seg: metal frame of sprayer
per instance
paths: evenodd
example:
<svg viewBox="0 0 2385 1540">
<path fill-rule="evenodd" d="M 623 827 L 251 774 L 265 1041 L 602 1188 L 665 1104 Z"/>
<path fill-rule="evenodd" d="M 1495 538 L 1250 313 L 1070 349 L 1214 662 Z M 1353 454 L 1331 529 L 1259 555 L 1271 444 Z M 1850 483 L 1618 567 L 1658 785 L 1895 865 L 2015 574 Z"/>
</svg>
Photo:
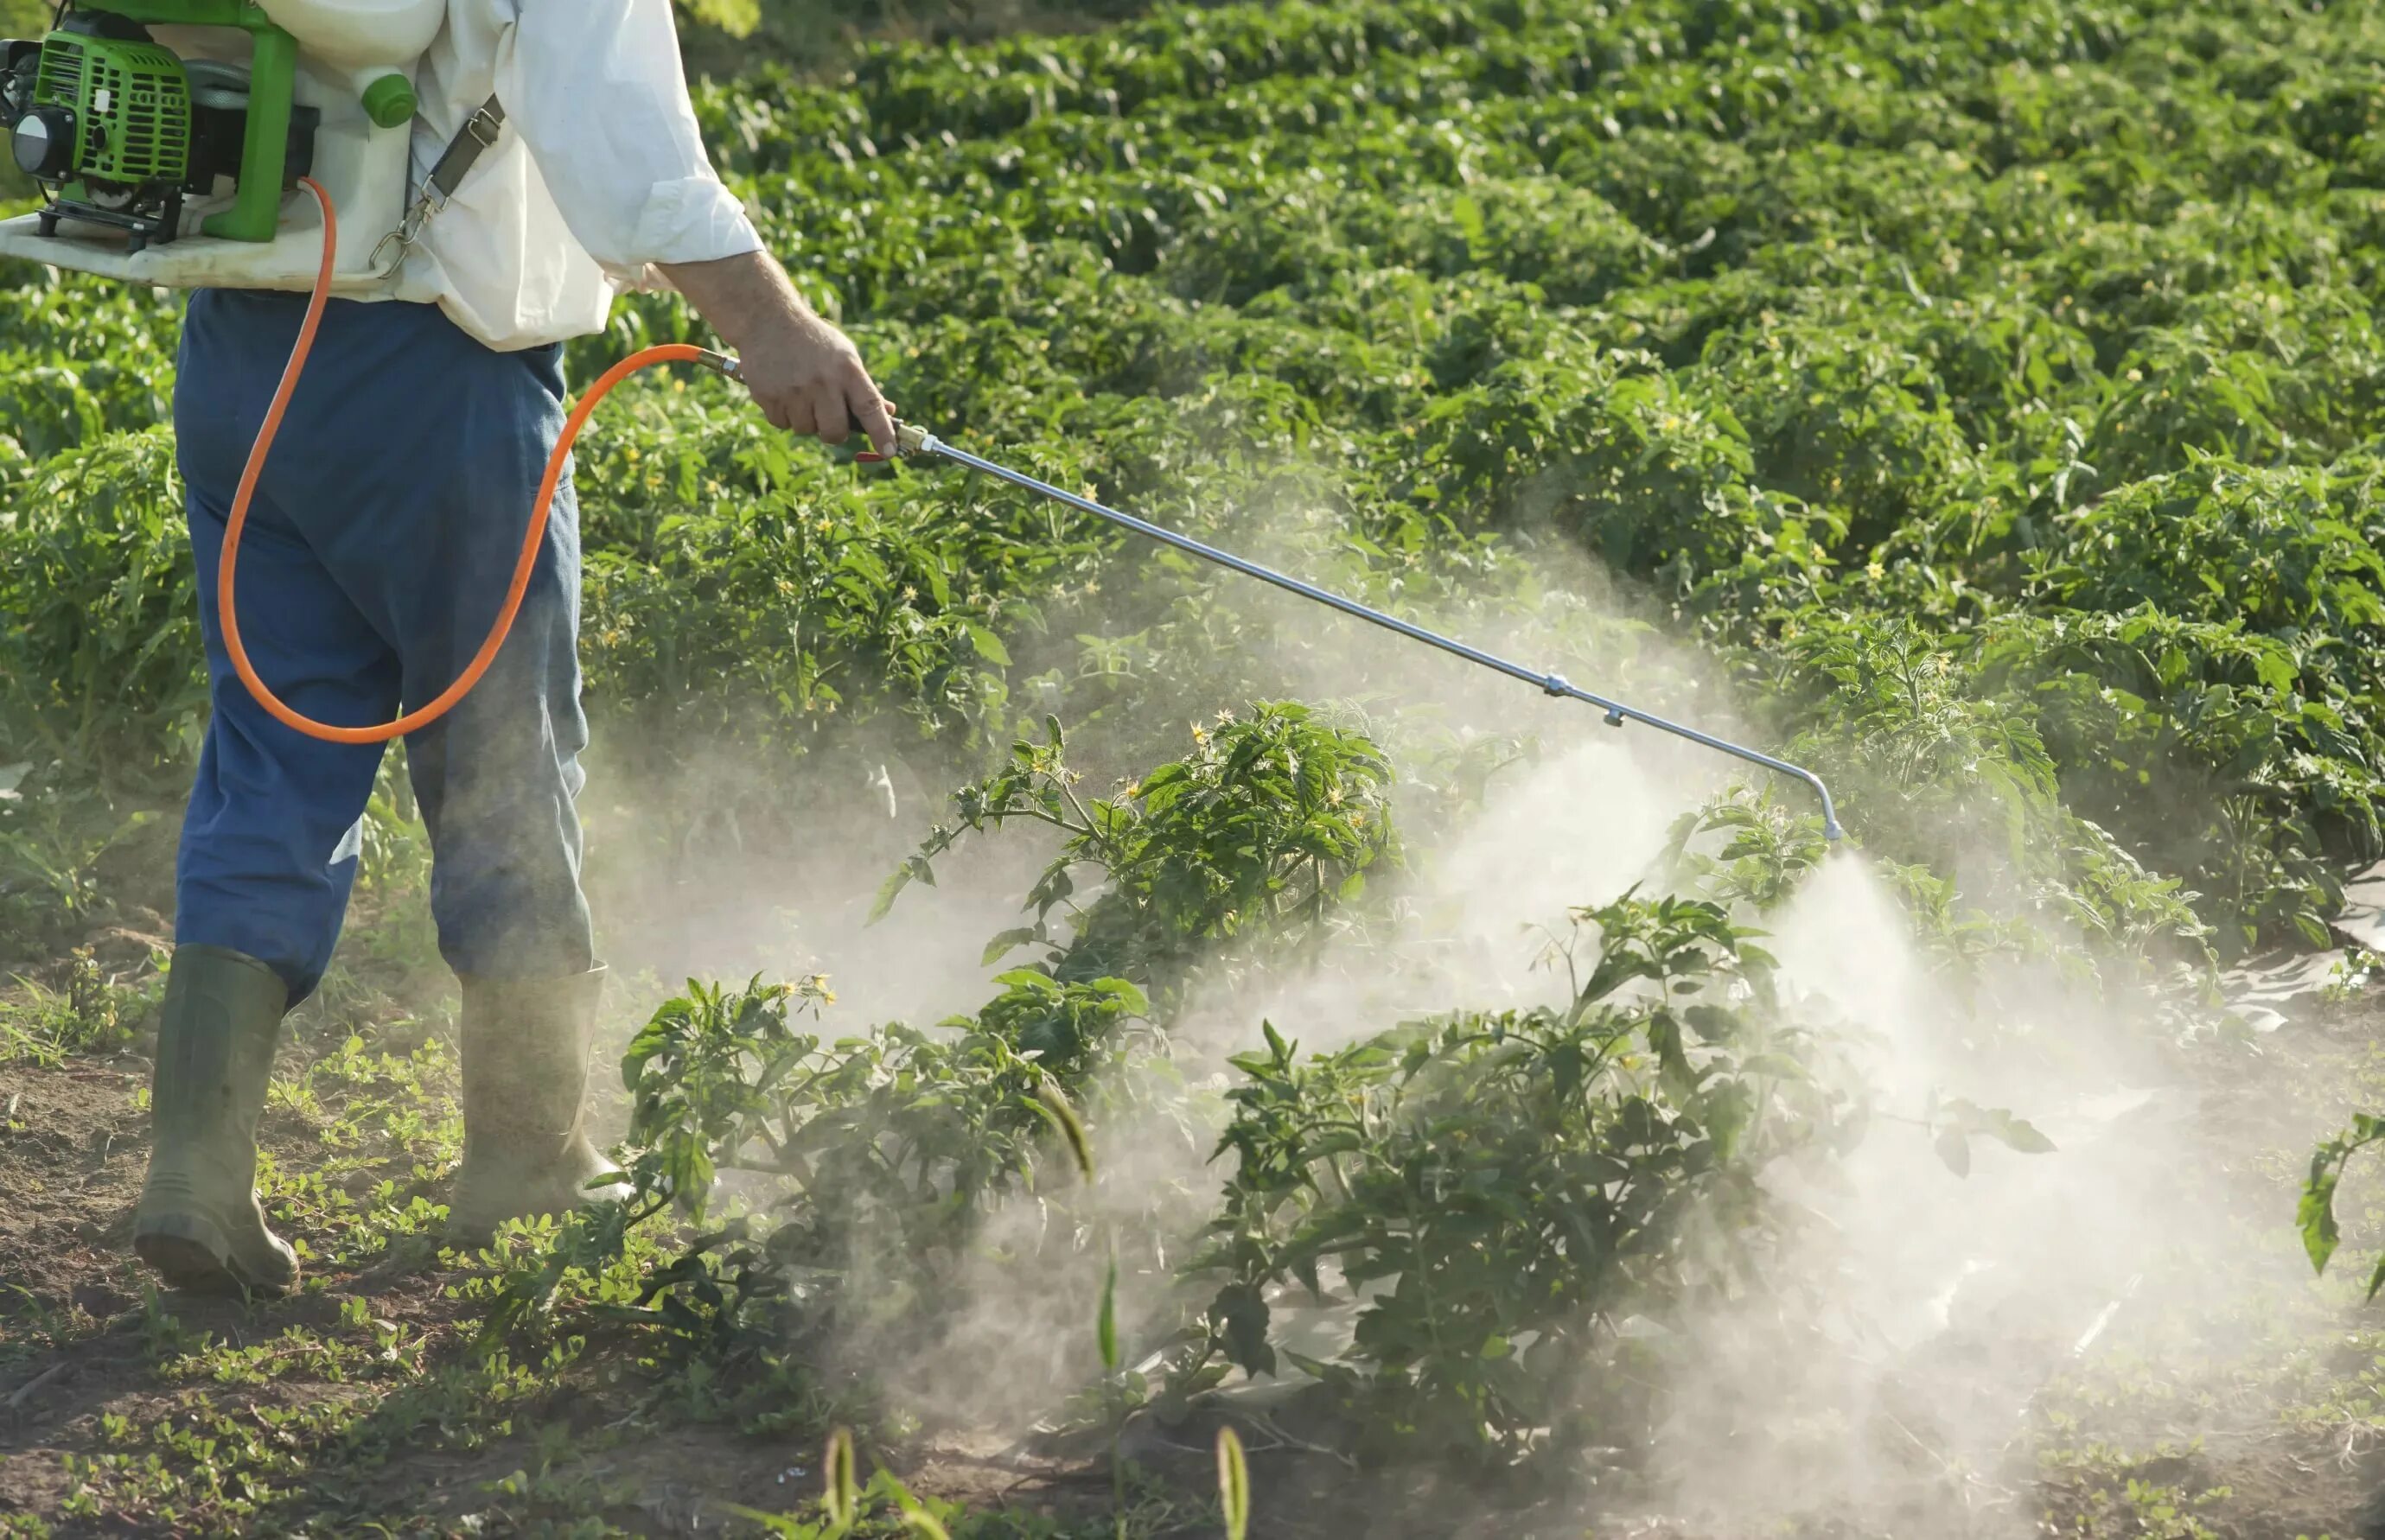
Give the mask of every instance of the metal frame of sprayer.
<svg viewBox="0 0 2385 1540">
<path fill-rule="evenodd" d="M 1844 838 L 1832 797 L 1822 778 L 1808 769 L 1575 687 L 1557 673 L 1535 669 L 1467 644 L 1275 570 L 1064 490 L 950 444 L 915 424 L 897 424 L 896 457 L 934 456 L 984 474 L 1093 515 L 1212 564 L 1258 580 L 1540 689 L 1546 695 L 1578 701 L 1599 708 L 1611 727 L 1632 720 L 1804 783 L 1821 801 L 1827 839 L 1835 842 Z M 718 371 L 735 379 L 736 360 L 724 358 L 718 365 L 705 361 Z M 888 457 L 866 453 L 860 458 L 874 463 Z"/>
</svg>

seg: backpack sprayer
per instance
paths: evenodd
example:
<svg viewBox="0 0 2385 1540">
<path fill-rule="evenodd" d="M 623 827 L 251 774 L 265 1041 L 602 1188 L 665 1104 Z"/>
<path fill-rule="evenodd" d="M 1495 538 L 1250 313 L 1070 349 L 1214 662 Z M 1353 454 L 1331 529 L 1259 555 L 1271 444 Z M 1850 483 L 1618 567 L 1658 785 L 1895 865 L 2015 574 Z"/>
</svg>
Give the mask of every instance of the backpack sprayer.
<svg viewBox="0 0 2385 1540">
<path fill-rule="evenodd" d="M 255 671 L 241 641 L 234 591 L 235 557 L 256 484 L 331 293 L 386 298 L 406 249 L 503 125 L 503 108 L 493 98 L 469 118 L 417 194 L 408 187 L 414 65 L 443 23 L 446 0 L 68 0 L 44 39 L 0 42 L 0 116 L 17 165 L 44 188 L 45 207 L 0 224 L 0 254 L 155 286 L 306 290 L 310 302 L 229 511 L 217 585 L 227 649 L 244 687 L 271 715 L 306 736 L 335 742 L 381 742 L 428 726 L 463 699 L 494 660 L 524 596 L 570 448 L 596 403 L 628 375 L 656 363 L 691 361 L 735 379 L 737 359 L 687 343 L 648 347 L 607 369 L 576 403 L 545 467 L 505 602 L 477 654 L 442 695 L 389 723 L 347 727 L 312 721 L 281 702 Z M 915 425 L 898 424 L 897 455 L 942 457 L 1558 696 L 1599 707 L 1610 726 L 1639 722 L 1805 783 L 1821 801 L 1828 838 L 1842 837 L 1829 790 L 1814 772 L 1575 687 L 1560 676 L 1512 662 L 955 448 Z M 339 230 L 343 210 L 362 237 L 343 245 Z"/>
<path fill-rule="evenodd" d="M 470 115 L 417 190 L 410 176 L 416 66 L 444 23 L 447 0 L 62 0 L 52 30 L 41 39 L 0 41 L 0 121 L 16 165 L 41 186 L 44 206 L 0 224 L 0 255 L 155 287 L 306 291 L 310 303 L 230 507 L 216 581 L 226 645 L 240 679 L 265 710 L 295 731 L 335 743 L 382 742 L 427 726 L 460 702 L 491 665 L 521 604 L 570 449 L 594 404 L 632 372 L 663 362 L 694 362 L 730 375 L 733 359 L 681 342 L 642 349 L 606 372 L 577 403 L 549 459 L 505 602 L 482 648 L 437 699 L 388 723 L 351 727 L 317 722 L 291 709 L 259 678 L 242 643 L 234 589 L 235 557 L 258 478 L 331 296 L 392 298 L 404 254 L 503 130 L 504 108 L 493 97 Z"/>
<path fill-rule="evenodd" d="M 67 0 L 45 37 L 0 43 L 0 117 L 17 166 L 43 187 L 46 207 L 0 224 L 0 253 L 156 286 L 308 289 L 316 276 L 318 239 L 303 206 L 284 217 L 284 198 L 301 177 L 315 176 L 360 232 L 398 223 L 406 206 L 411 126 L 417 108 L 411 71 L 444 21 L 445 0 Z M 395 256 L 386 249 L 343 251 L 334 266 L 334 285 L 343 293 L 374 288 L 391 279 Z"/>
</svg>

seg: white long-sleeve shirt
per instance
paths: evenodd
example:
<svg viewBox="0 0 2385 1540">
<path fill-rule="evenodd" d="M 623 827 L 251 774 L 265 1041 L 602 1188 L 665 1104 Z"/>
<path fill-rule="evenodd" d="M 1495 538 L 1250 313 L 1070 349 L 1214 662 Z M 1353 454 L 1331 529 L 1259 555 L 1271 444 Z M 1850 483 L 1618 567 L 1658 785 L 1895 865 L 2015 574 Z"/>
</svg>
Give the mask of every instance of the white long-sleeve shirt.
<svg viewBox="0 0 2385 1540">
<path fill-rule="evenodd" d="M 505 127 L 404 258 L 395 298 L 437 303 L 467 333 L 503 352 L 601 331 L 617 289 L 663 287 L 654 265 L 713 260 L 760 249 L 761 242 L 743 206 L 711 169 L 688 94 L 668 0 L 448 0 L 447 22 L 417 68 L 412 179 L 418 188 L 467 118 L 493 93 L 506 111 Z"/>
</svg>

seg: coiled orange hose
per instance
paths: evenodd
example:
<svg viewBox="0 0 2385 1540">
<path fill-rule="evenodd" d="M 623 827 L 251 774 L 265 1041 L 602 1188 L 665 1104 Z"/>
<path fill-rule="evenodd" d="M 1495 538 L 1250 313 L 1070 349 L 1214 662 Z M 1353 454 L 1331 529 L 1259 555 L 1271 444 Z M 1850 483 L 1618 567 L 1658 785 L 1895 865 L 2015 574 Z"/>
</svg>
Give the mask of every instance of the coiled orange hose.
<svg viewBox="0 0 2385 1540">
<path fill-rule="evenodd" d="M 336 217 L 327 192 L 310 178 L 299 180 L 316 197 L 323 215 L 323 244 L 318 271 L 296 340 L 245 465 L 229 514 L 217 577 L 218 601 L 226 647 L 237 675 L 256 702 L 278 721 L 308 737 L 337 743 L 378 743 L 408 734 L 441 718 L 463 699 L 492 665 L 516 618 L 543 542 L 548 511 L 574 441 L 596 404 L 628 375 L 658 363 L 705 361 L 706 351 L 690 343 L 668 343 L 647 347 L 614 365 L 594 381 L 575 404 L 547 461 L 505 601 L 481 646 L 461 674 L 437 698 L 387 723 L 359 727 L 338 727 L 308 718 L 279 699 L 260 677 L 243 646 L 234 592 L 236 555 L 249 507 L 262 467 L 311 348 L 329 294 L 336 255 Z"/>
</svg>

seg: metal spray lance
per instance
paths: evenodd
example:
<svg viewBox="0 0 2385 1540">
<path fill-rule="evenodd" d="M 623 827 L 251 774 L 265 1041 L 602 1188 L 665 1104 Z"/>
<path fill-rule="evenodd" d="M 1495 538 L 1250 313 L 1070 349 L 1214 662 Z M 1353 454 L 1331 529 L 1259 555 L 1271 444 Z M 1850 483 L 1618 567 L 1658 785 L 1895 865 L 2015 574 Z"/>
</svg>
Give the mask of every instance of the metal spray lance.
<svg viewBox="0 0 2385 1540">
<path fill-rule="evenodd" d="M 1818 775 L 1787 762 L 1578 688 L 1556 673 L 1534 669 L 1474 647 L 1038 479 L 944 442 L 918 425 L 898 424 L 896 454 L 902 457 L 931 456 L 963 466 L 1092 515 L 1201 559 L 1254 578 L 1533 686 L 1548 695 L 1580 701 L 1599 708 L 1611 727 L 1633 720 L 1798 780 L 1809 787 L 1821 801 L 1827 838 L 1834 842 L 1843 837 L 1830 792 Z M 887 457 L 866 453 L 858 458 L 875 463 Z"/>
</svg>

